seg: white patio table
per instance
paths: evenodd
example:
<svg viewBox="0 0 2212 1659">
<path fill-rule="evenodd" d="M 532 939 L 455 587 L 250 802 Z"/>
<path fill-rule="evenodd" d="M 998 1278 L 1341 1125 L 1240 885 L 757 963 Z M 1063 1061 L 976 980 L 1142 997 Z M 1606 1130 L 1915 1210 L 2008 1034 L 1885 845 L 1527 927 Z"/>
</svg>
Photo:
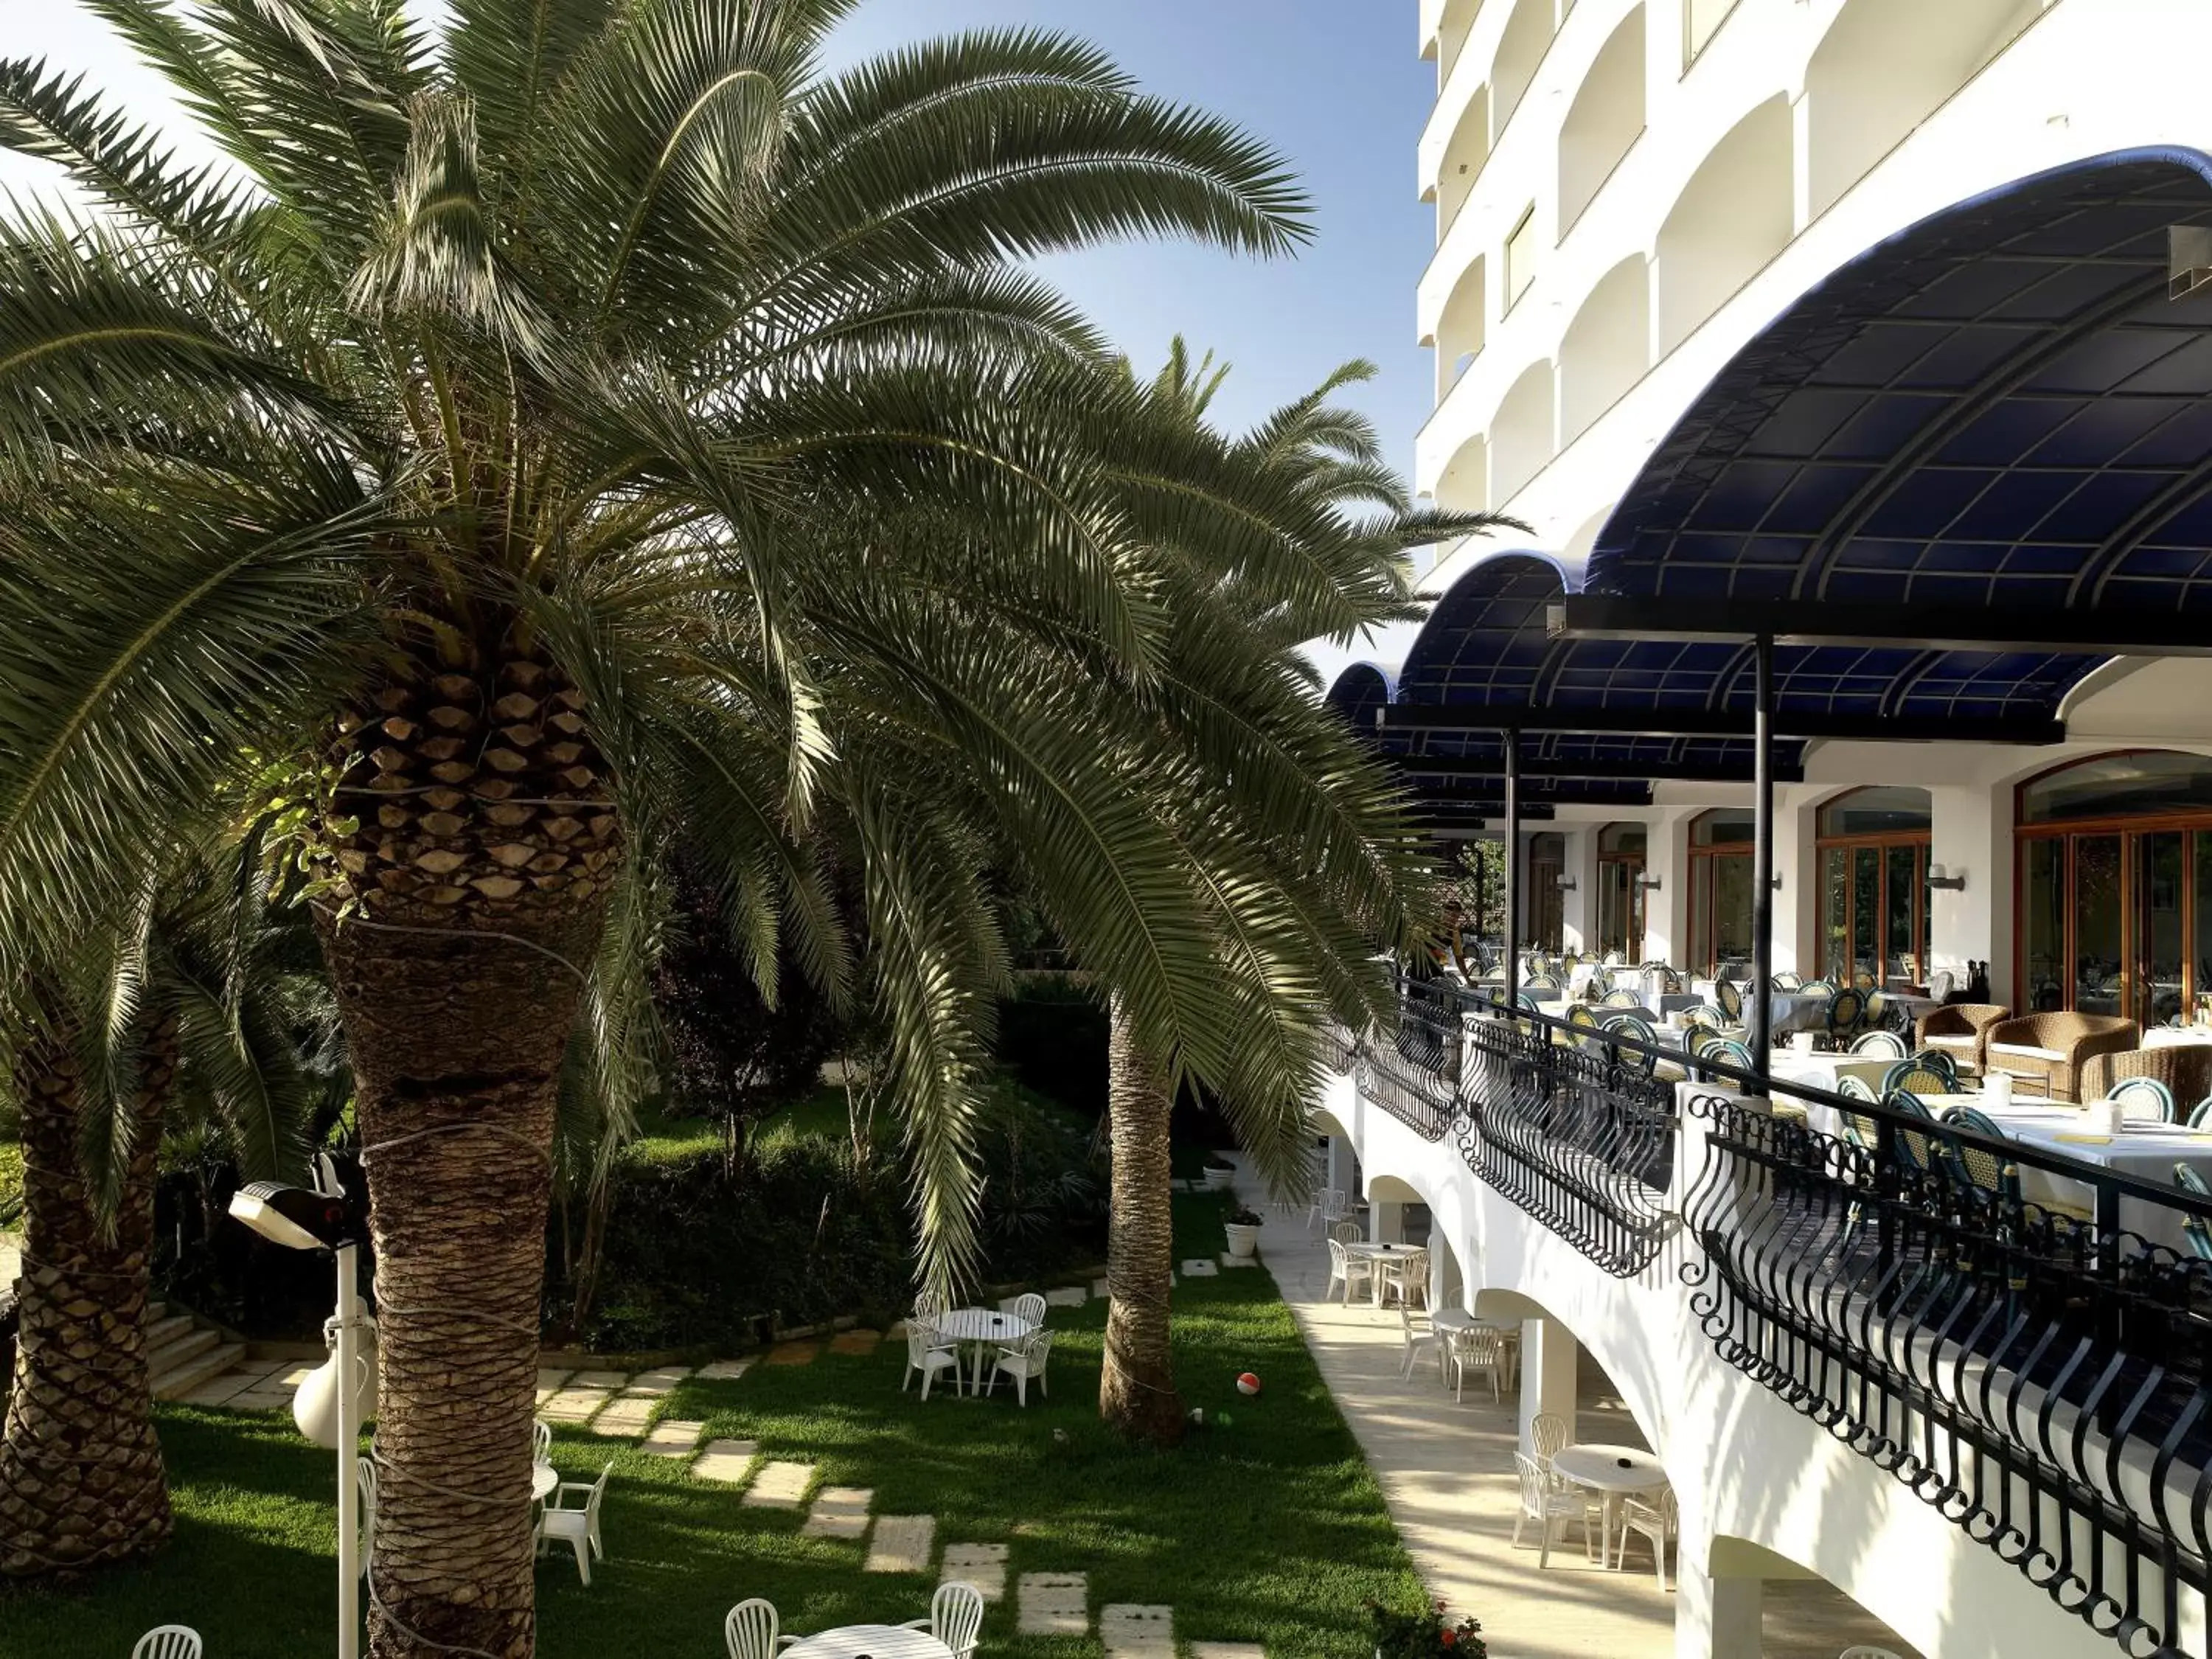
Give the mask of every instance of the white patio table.
<svg viewBox="0 0 2212 1659">
<path fill-rule="evenodd" d="M 969 1391 L 972 1395 L 981 1389 L 984 1358 L 989 1350 L 1020 1342 L 1035 1328 L 1033 1322 L 993 1310 L 974 1307 L 953 1310 L 932 1322 L 939 1335 L 969 1351 L 974 1356 Z"/>
<path fill-rule="evenodd" d="M 778 1659 L 952 1659 L 951 1649 L 927 1632 L 894 1626 L 865 1625 L 836 1628 L 805 1638 L 782 1650 Z"/>
<path fill-rule="evenodd" d="M 1407 1276 L 1418 1267 L 1424 1277 L 1424 1291 L 1425 1301 L 1425 1277 L 1429 1253 L 1426 1247 L 1386 1243 L 1358 1242 L 1346 1245 L 1346 1255 L 1371 1261 L 1370 1291 L 1373 1305 L 1381 1307 L 1386 1277 L 1398 1286 L 1401 1304 L 1406 1298 Z"/>
<path fill-rule="evenodd" d="M 1640 1449 L 1617 1444 L 1595 1443 L 1570 1446 L 1553 1455 L 1551 1468 L 1558 1478 L 1599 1493 L 1604 1503 L 1603 1533 L 1608 1543 L 1615 1508 L 1620 1497 L 1656 1491 L 1669 1485 L 1668 1474 L 1653 1453 Z"/>
</svg>

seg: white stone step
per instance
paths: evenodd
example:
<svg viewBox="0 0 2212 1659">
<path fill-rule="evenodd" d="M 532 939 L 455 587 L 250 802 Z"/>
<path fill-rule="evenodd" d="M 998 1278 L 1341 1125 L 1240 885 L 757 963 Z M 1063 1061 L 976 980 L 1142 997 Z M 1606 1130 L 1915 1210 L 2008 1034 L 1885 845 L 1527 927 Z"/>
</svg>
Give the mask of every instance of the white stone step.
<svg viewBox="0 0 2212 1659">
<path fill-rule="evenodd" d="M 878 1519 L 864 1571 L 878 1573 L 927 1573 L 933 1555 L 936 1522 L 933 1516 L 884 1516 Z"/>
<path fill-rule="evenodd" d="M 720 1439 L 709 1441 L 692 1468 L 692 1473 L 698 1478 L 735 1485 L 745 1482 L 758 1453 L 757 1443 L 749 1440 Z"/>
<path fill-rule="evenodd" d="M 742 1501 L 746 1506 L 799 1508 L 813 1480 L 815 1468 L 811 1464 L 771 1461 L 761 1465 Z"/>
<path fill-rule="evenodd" d="M 196 1326 L 191 1315 L 163 1312 L 161 1317 L 146 1319 L 142 1327 L 146 1350 L 150 1354 L 168 1342 L 191 1331 Z"/>
<path fill-rule="evenodd" d="M 183 1368 L 201 1355 L 223 1343 L 221 1333 L 212 1328 L 189 1328 L 173 1334 L 157 1347 L 149 1346 L 145 1357 L 149 1376 L 159 1378 Z"/>
<path fill-rule="evenodd" d="M 246 1351 L 243 1343 L 220 1343 L 200 1351 L 182 1364 L 152 1376 L 152 1392 L 156 1399 L 176 1400 L 185 1396 L 245 1361 Z"/>
<path fill-rule="evenodd" d="M 859 1540 L 867 1533 L 872 1495 L 871 1489 L 825 1486 L 819 1491 L 801 1530 L 805 1536 Z"/>
</svg>

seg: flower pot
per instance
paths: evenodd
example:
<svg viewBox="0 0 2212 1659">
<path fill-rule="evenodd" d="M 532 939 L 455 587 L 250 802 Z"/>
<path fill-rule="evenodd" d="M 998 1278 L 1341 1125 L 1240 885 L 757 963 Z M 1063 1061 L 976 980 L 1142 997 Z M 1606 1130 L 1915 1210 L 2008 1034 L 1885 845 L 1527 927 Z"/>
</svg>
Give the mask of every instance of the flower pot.
<svg viewBox="0 0 2212 1659">
<path fill-rule="evenodd" d="M 1224 1225 L 1229 1255 L 1240 1260 L 1253 1258 L 1255 1255 L 1261 1231 L 1259 1226 L 1231 1223 Z"/>
<path fill-rule="evenodd" d="M 1232 1167 L 1206 1166 L 1202 1172 L 1205 1182 L 1209 1190 L 1223 1192 L 1230 1189 L 1235 1172 Z"/>
</svg>

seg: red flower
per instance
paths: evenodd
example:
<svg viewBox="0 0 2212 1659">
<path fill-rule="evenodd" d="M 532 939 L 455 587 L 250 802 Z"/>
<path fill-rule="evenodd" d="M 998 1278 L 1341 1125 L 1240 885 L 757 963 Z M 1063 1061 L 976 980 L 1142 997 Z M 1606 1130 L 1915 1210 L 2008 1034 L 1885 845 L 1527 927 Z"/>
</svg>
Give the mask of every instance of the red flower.
<svg viewBox="0 0 2212 1659">
<path fill-rule="evenodd" d="M 1442 1645 L 1447 1648 L 1456 1646 L 1458 1638 L 1456 1631 L 1447 1626 L 1440 1632 L 1439 1639 Z"/>
</svg>

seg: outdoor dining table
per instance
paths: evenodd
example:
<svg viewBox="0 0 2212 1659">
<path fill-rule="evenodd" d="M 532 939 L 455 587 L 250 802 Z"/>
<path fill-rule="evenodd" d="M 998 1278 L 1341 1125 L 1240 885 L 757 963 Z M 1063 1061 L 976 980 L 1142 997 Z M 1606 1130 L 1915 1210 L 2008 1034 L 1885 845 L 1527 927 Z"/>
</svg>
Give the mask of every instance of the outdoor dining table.
<svg viewBox="0 0 2212 1659">
<path fill-rule="evenodd" d="M 1386 1273 L 1397 1285 L 1401 1304 L 1407 1299 L 1407 1274 L 1416 1263 L 1425 1272 L 1429 1252 L 1426 1247 L 1388 1243 L 1357 1242 L 1345 1246 L 1348 1257 L 1366 1260 L 1374 1265 L 1370 1276 L 1372 1305 L 1381 1307 Z"/>
<path fill-rule="evenodd" d="M 836 1628 L 805 1638 L 781 1650 L 777 1659 L 954 1659 L 950 1648 L 928 1632 L 896 1626 L 862 1625 Z"/>
<path fill-rule="evenodd" d="M 1604 1503 L 1602 1527 L 1605 1540 L 1609 1542 L 1616 1504 L 1620 1498 L 1661 1490 L 1669 1484 L 1668 1474 L 1653 1453 L 1641 1449 L 1616 1444 L 1592 1443 L 1565 1447 L 1551 1457 L 1551 1471 L 1561 1480 L 1599 1493 Z"/>
<path fill-rule="evenodd" d="M 938 1334 L 973 1353 L 973 1367 L 969 1390 L 971 1395 L 980 1390 L 985 1357 L 991 1349 L 1017 1344 L 1033 1332 L 1035 1322 L 1013 1315 L 977 1307 L 953 1310 L 932 1322 Z"/>
<path fill-rule="evenodd" d="M 1894 1056 L 1835 1054 L 1805 1054 L 1788 1049 L 1775 1051 L 1770 1060 L 1769 1074 L 1778 1085 L 1796 1083 L 1837 1093 L 1844 1077 L 1855 1077 L 1878 1092 L 1889 1068 L 1898 1063 Z"/>
<path fill-rule="evenodd" d="M 2094 1131 L 2085 1109 L 2070 1106 L 2018 1103 L 2007 1108 L 1980 1108 L 2012 1138 L 2045 1152 L 2066 1156 L 2160 1186 L 2173 1187 L 2175 1164 L 2187 1164 L 2212 1182 L 2212 1133 L 2160 1121 L 2130 1121 L 2111 1136 Z M 2138 1199 L 2122 1198 L 2119 1219 L 2120 1229 L 2186 1256 L 2193 1255 L 2181 1228 L 2185 1212 Z M 2062 1204 L 2094 1210 L 2096 1191 L 2092 1185 L 2024 1164 L 2017 1165 L 2022 1197 L 2031 1203 Z"/>
</svg>

